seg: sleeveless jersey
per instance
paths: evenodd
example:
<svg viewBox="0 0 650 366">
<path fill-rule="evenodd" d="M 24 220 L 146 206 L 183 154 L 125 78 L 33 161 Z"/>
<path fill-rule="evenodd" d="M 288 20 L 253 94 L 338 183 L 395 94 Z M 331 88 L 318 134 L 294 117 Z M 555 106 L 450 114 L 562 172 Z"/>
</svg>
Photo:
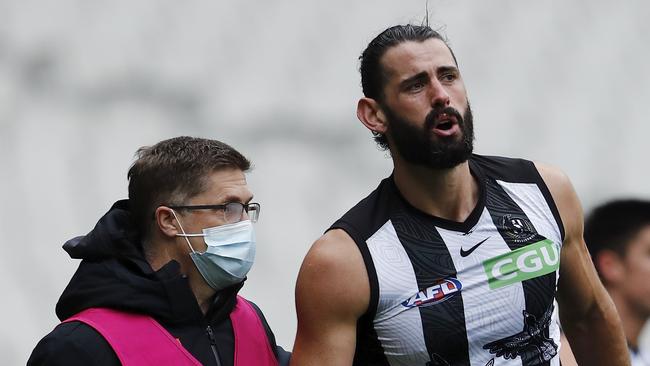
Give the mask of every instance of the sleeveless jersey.
<svg viewBox="0 0 650 366">
<path fill-rule="evenodd" d="M 342 229 L 348 233 L 360 249 L 369 276 L 371 293 L 369 309 L 358 321 L 354 365 L 439 366 L 559 365 L 559 338 L 558 313 L 555 297 L 564 231 L 558 211 L 549 191 L 532 162 L 526 160 L 472 155 L 468 164 L 472 175 L 479 185 L 479 201 L 469 217 L 461 223 L 427 215 L 410 205 L 400 194 L 391 176 L 380 183 L 379 187 L 332 225 L 331 229 Z"/>
</svg>

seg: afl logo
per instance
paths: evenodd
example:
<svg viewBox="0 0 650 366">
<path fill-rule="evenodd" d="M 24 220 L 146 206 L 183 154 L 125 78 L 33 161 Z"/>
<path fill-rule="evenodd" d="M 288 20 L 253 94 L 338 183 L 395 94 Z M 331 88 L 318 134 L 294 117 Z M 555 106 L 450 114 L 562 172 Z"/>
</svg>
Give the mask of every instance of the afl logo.
<svg viewBox="0 0 650 366">
<path fill-rule="evenodd" d="M 462 283 L 456 278 L 449 277 L 438 282 L 432 286 L 420 291 L 407 300 L 402 302 L 402 306 L 408 308 L 434 305 L 445 301 L 456 295 L 462 288 Z"/>
</svg>

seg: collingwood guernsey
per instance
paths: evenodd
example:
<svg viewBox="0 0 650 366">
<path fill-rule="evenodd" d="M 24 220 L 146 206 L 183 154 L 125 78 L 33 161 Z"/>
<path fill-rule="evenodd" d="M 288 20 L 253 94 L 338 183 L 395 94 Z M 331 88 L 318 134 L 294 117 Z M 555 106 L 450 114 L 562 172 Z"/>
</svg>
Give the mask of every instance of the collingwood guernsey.
<svg viewBox="0 0 650 366">
<path fill-rule="evenodd" d="M 416 209 L 403 199 L 394 183 L 392 176 L 383 180 L 378 188 L 332 225 L 331 229 L 342 229 L 350 235 L 361 251 L 370 281 L 371 296 L 368 310 L 357 324 L 357 342 L 354 365 L 439 366 L 559 365 L 559 340 L 558 313 L 555 296 L 559 273 L 561 247 L 564 235 L 561 219 L 549 191 L 532 162 L 526 160 L 472 155 L 469 161 L 470 170 L 479 187 L 479 201 L 465 222 L 455 222 L 428 215 Z"/>
</svg>

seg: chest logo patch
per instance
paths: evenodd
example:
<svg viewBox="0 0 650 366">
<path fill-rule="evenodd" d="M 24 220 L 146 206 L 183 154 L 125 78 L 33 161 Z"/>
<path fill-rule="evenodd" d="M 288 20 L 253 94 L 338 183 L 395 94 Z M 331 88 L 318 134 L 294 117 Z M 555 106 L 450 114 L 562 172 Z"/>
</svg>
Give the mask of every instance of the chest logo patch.
<svg viewBox="0 0 650 366">
<path fill-rule="evenodd" d="M 530 220 L 524 216 L 520 216 L 512 214 L 505 214 L 500 221 L 500 227 L 505 239 L 517 243 L 522 243 L 529 242 L 537 236 L 537 232 Z"/>
<path fill-rule="evenodd" d="M 558 247 L 548 238 L 489 259 L 483 262 L 484 271 L 487 276 L 490 289 L 496 289 L 507 286 L 511 284 L 538 277 L 555 271 L 559 269 L 560 256 Z"/>
<path fill-rule="evenodd" d="M 429 306 L 443 302 L 451 298 L 461 291 L 462 287 L 462 283 L 457 279 L 452 277 L 447 278 L 439 281 L 432 286 L 420 291 L 405 301 L 400 304 L 407 308 Z"/>
<path fill-rule="evenodd" d="M 468 256 L 482 244 L 490 238 L 488 237 L 479 242 L 467 250 L 464 250 L 461 246 L 460 253 L 461 257 L 466 257 Z"/>
</svg>

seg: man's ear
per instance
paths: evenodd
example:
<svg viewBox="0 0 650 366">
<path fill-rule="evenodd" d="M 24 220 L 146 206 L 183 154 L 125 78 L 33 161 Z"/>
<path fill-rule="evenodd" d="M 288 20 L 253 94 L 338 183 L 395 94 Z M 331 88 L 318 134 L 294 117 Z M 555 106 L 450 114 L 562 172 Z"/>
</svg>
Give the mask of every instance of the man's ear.
<svg viewBox="0 0 650 366">
<path fill-rule="evenodd" d="M 176 219 L 173 213 L 171 208 L 163 206 L 159 206 L 155 211 L 155 220 L 158 227 L 162 234 L 169 237 L 175 237 L 179 233 L 178 224 Z"/>
<path fill-rule="evenodd" d="M 621 283 L 625 278 L 625 266 L 621 257 L 615 252 L 611 250 L 603 250 L 598 253 L 594 259 L 595 264 L 605 283 L 616 284 Z"/>
<path fill-rule="evenodd" d="M 364 97 L 359 100 L 357 106 L 357 117 L 369 130 L 381 134 L 385 134 L 388 128 L 386 116 L 378 102 L 371 98 Z"/>
</svg>

